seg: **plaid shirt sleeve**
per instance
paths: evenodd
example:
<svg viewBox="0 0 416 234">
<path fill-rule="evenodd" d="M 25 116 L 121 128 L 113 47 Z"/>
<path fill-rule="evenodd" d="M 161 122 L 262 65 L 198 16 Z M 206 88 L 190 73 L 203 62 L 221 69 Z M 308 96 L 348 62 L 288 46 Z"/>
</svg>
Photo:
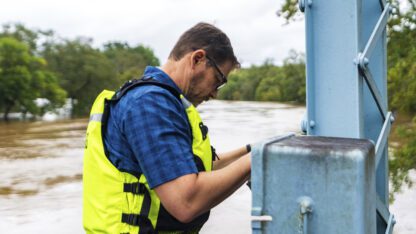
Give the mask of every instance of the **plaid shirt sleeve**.
<svg viewBox="0 0 416 234">
<path fill-rule="evenodd" d="M 144 174 L 151 188 L 157 187 L 159 185 L 184 175 L 198 172 L 194 160 L 192 149 L 192 138 L 186 113 L 180 101 L 168 91 L 159 87 L 150 87 L 146 92 L 136 96 L 133 95 L 126 104 L 126 110 L 122 118 L 122 129 L 141 170 Z"/>
</svg>

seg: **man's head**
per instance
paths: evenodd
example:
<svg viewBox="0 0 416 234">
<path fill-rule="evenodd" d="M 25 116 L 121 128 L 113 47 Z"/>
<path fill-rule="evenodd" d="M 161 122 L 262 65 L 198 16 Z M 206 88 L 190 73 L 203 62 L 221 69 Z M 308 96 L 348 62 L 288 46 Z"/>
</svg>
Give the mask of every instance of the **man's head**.
<svg viewBox="0 0 416 234">
<path fill-rule="evenodd" d="M 216 27 L 210 24 L 206 23 L 199 23 L 194 26 L 182 34 L 169 55 L 169 59 L 179 60 L 185 55 L 190 52 L 200 49 L 202 49 L 206 51 L 208 55 L 218 63 L 218 65 L 223 65 L 227 61 L 231 62 L 234 66 L 238 66 L 240 64 L 234 54 L 232 46 L 230 41 L 226 34 Z"/>
<path fill-rule="evenodd" d="M 211 98 L 216 96 L 217 90 L 227 82 L 226 76 L 235 68 L 239 67 L 240 65 L 235 56 L 229 38 L 221 30 L 210 24 L 204 23 L 199 23 L 181 35 L 170 54 L 168 63 L 174 63 L 176 67 L 180 67 L 181 72 L 174 72 L 180 74 L 181 78 L 173 77 L 175 81 L 179 81 L 179 85 L 189 101 L 196 105 Z"/>
</svg>

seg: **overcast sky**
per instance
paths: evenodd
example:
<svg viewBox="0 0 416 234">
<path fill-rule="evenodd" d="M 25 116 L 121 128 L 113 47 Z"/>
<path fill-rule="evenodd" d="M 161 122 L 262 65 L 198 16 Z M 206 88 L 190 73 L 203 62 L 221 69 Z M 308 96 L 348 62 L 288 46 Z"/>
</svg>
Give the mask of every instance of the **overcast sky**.
<svg viewBox="0 0 416 234">
<path fill-rule="evenodd" d="M 237 56 L 245 67 L 250 64 L 260 64 L 268 58 L 273 59 L 275 64 L 280 64 L 291 48 L 301 52 L 305 52 L 304 21 L 284 25 L 284 20 L 277 17 L 276 13 L 283 0 L 272 1 L 268 0 L 154 0 L 150 1 L 136 0 L 120 0 L 116 1 L 102 0 L 73 0 L 69 1 L 49 0 L 9 0 L 1 2 L 0 11 L 0 23 L 19 22 L 32 29 L 52 29 L 59 35 L 63 37 L 73 39 L 78 36 L 84 36 L 93 38 L 95 47 L 109 41 L 127 41 L 130 45 L 143 44 L 152 48 L 163 64 L 171 49 L 181 33 L 198 22 L 203 21 L 214 24 L 225 32 L 230 38 Z"/>
</svg>

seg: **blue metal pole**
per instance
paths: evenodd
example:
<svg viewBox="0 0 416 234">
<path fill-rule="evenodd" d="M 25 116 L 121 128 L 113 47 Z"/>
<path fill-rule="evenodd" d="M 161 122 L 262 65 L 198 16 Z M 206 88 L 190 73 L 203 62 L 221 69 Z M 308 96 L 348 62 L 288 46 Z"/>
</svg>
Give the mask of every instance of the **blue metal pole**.
<svg viewBox="0 0 416 234">
<path fill-rule="evenodd" d="M 389 12 L 389 5 L 383 0 L 323 1 L 325 0 L 300 0 L 299 7 L 305 12 L 306 32 L 307 116 L 305 124 L 308 135 L 321 136 L 360 138 L 371 139 L 375 144 L 377 141 L 376 180 L 377 201 L 377 233 L 383 233 L 393 225 L 388 210 L 388 160 L 387 139 L 392 119 L 391 114 L 387 113 L 387 90 L 386 39 L 386 24 Z"/>
<path fill-rule="evenodd" d="M 360 33 L 358 25 L 360 20 L 360 0 L 348 1 L 333 1 L 316 0 L 305 5 L 306 39 L 306 64 L 307 86 L 307 135 L 359 138 L 363 136 L 363 110 L 362 91 L 363 81 L 359 77 L 357 65 L 354 61 L 360 51 L 359 37 Z"/>
</svg>

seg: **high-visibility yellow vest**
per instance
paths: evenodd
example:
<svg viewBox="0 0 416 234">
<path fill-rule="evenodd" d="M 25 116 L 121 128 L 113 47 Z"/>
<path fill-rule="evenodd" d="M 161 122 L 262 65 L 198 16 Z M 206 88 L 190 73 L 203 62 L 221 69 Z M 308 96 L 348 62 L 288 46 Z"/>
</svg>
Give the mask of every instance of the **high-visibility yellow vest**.
<svg viewBox="0 0 416 234">
<path fill-rule="evenodd" d="M 145 81 L 141 79 L 126 84 L 116 93 L 112 91 L 104 90 L 97 97 L 92 107 L 86 135 L 86 141 L 84 155 L 83 178 L 83 223 L 86 233 L 180 233 L 186 231 L 186 233 L 198 232 L 209 216 L 208 212 L 198 217 L 192 222 L 185 224 L 178 221 L 166 211 L 155 191 L 149 188 L 146 178 L 143 174 L 138 177 L 126 172 L 119 171 L 110 161 L 103 142 L 108 116 L 109 103 L 118 101 L 128 90 L 139 85 L 156 85 L 167 89 L 180 99 L 186 111 L 192 130 L 193 140 L 192 145 L 195 161 L 199 171 L 211 171 L 212 167 L 213 156 L 207 129 L 203 124 L 196 108 L 173 88 L 167 85 L 154 81 Z"/>
</svg>

